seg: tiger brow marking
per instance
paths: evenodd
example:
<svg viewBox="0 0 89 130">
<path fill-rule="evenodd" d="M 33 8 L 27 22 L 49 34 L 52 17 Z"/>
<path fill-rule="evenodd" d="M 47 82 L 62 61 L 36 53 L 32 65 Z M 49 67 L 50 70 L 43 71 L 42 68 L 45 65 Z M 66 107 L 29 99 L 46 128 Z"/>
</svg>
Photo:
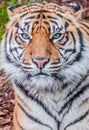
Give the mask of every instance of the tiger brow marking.
<svg viewBox="0 0 89 130">
<path fill-rule="evenodd" d="M 26 20 L 30 19 L 34 19 L 36 17 L 34 16 L 30 16 L 26 18 Z"/>
<path fill-rule="evenodd" d="M 66 13 L 62 11 L 60 7 L 60 11 L 58 8 L 57 12 Z"/>
<path fill-rule="evenodd" d="M 45 19 L 46 19 L 45 15 L 43 14 L 42 13 L 42 18 Z"/>
<path fill-rule="evenodd" d="M 65 22 L 65 28 L 66 30 L 69 26 L 69 24 L 66 20 Z M 67 32 L 66 32 L 67 34 L 69 33 Z"/>
<path fill-rule="evenodd" d="M 39 13 L 36 18 L 39 19 L 41 16 L 41 14 Z"/>
<path fill-rule="evenodd" d="M 31 12 L 31 14 L 36 13 L 43 13 L 41 12 L 46 13 L 52 13 L 50 11 L 46 10 L 39 10 Z"/>
<path fill-rule="evenodd" d="M 59 24 L 55 21 L 53 20 L 49 20 L 56 25 L 57 25 Z"/>
<path fill-rule="evenodd" d="M 34 18 L 39 19 L 41 17 L 43 18 L 41 19 L 46 19 L 45 15 L 42 13 L 40 13 Z"/>
<path fill-rule="evenodd" d="M 62 18 L 64 17 L 60 14 L 58 13 L 57 13 L 56 15 Z"/>
<path fill-rule="evenodd" d="M 14 26 L 17 28 L 19 28 L 19 23 L 17 22 Z"/>
<path fill-rule="evenodd" d="M 45 23 L 47 25 L 49 25 L 49 22 L 45 21 L 42 22 Z"/>
<path fill-rule="evenodd" d="M 28 14 L 28 12 L 25 13 L 20 16 L 22 18 Z"/>
<path fill-rule="evenodd" d="M 58 19 L 57 18 L 52 16 L 47 16 L 48 18 L 56 20 L 54 19 Z"/>
</svg>

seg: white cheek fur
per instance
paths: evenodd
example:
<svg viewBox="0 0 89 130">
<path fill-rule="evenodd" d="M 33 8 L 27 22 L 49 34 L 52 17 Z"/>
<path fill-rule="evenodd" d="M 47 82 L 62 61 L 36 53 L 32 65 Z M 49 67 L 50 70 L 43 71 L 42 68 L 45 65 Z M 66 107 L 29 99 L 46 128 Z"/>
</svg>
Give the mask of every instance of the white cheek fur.
<svg viewBox="0 0 89 130">
<path fill-rule="evenodd" d="M 88 47 L 89 49 L 88 41 L 85 41 L 85 47 L 83 52 L 82 53 L 82 58 L 78 63 L 78 61 L 76 62 L 72 65 L 68 65 L 68 68 L 66 63 L 65 62 L 62 66 L 61 71 L 57 72 L 57 75 L 61 75 L 59 76 L 64 77 L 66 78 L 62 80 L 64 81 L 62 82 L 59 79 L 59 81 L 54 80 L 54 78 L 50 77 L 46 78 L 42 77 L 42 76 L 37 79 L 38 78 L 32 78 L 29 80 L 28 81 L 27 76 L 26 72 L 25 72 L 20 68 L 22 67 L 18 67 L 11 63 L 7 61 L 5 53 L 5 41 L 3 40 L 1 47 L 1 56 L 2 60 L 1 58 L 2 65 L 6 74 L 10 76 L 9 78 L 13 81 L 14 80 L 15 80 L 19 83 L 21 83 L 25 85 L 26 84 L 28 84 L 36 87 L 39 88 L 43 89 L 48 88 L 48 90 L 54 86 L 56 91 L 56 88 L 62 88 L 60 87 L 64 84 L 62 83 L 72 82 L 77 81 L 75 80 L 80 80 L 82 76 L 86 75 L 87 71 L 89 67 L 88 68 L 89 60 L 89 52 Z M 71 61 L 73 59 L 73 55 L 72 55 L 69 60 Z M 77 51 L 79 51 L 79 47 L 81 46 L 77 46 Z M 32 70 L 34 71 L 30 73 L 34 73 L 35 69 Z M 35 67 L 37 66 L 33 65 L 34 68 L 37 68 Z M 48 71 L 48 68 L 46 68 L 46 71 Z M 78 42 L 77 44 L 79 44 Z"/>
</svg>

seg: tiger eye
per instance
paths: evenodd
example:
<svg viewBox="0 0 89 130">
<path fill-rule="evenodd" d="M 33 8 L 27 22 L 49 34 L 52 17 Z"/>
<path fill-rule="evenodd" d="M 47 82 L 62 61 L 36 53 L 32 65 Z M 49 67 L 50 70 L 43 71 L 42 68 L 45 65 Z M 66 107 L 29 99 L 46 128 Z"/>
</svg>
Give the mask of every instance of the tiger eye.
<svg viewBox="0 0 89 130">
<path fill-rule="evenodd" d="M 57 39 L 61 37 L 61 34 L 59 33 L 57 33 L 52 36 L 54 37 L 52 38 Z"/>
<path fill-rule="evenodd" d="M 30 38 L 28 34 L 26 33 L 22 33 L 21 36 L 25 39 L 29 39 Z"/>
</svg>

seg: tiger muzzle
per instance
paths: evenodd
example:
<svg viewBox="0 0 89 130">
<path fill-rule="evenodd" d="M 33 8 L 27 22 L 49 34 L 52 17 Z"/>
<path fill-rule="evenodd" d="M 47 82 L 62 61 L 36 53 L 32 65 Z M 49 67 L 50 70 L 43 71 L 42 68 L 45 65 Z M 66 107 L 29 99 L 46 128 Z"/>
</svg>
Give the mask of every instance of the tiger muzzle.
<svg viewBox="0 0 89 130">
<path fill-rule="evenodd" d="M 50 59 L 38 56 L 32 59 L 33 63 L 35 63 L 39 69 L 43 69 L 46 63 L 47 64 L 48 63 Z"/>
</svg>

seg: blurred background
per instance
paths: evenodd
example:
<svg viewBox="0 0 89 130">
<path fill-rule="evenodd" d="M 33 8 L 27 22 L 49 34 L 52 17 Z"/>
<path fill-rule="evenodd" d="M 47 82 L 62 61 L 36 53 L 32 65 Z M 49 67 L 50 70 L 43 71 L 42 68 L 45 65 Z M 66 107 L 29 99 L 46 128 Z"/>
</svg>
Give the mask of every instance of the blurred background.
<svg viewBox="0 0 89 130">
<path fill-rule="evenodd" d="M 13 110 L 15 101 L 14 98 L 14 94 L 12 84 L 8 79 L 9 78 L 5 76 L 2 69 L 1 64 L 0 66 L 0 130 L 12 130 L 13 114 Z M 61 5 L 72 2 L 81 4 L 83 7 L 83 20 L 87 21 L 88 23 L 89 21 L 89 0 L 0 0 L 0 42 L 1 42 L 3 35 L 5 31 L 5 26 L 8 21 L 9 21 L 7 13 L 7 8 L 8 6 L 12 6 L 18 4 L 29 4 L 37 2 L 42 2 L 44 1 L 56 3 L 60 5 Z"/>
</svg>

